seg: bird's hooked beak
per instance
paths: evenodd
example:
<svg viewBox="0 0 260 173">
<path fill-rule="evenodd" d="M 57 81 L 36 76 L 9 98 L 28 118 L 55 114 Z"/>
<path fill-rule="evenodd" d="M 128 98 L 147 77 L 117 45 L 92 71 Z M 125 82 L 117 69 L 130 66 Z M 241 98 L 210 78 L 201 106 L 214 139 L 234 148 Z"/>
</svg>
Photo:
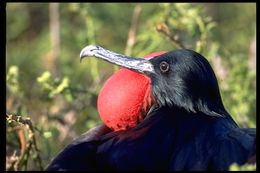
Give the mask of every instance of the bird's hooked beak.
<svg viewBox="0 0 260 173">
<path fill-rule="evenodd" d="M 124 55 L 119 54 L 108 50 L 96 45 L 89 45 L 82 49 L 81 53 L 80 54 L 80 61 L 81 63 L 82 59 L 88 56 L 94 56 L 98 58 L 100 58 L 109 62 L 134 71 L 148 75 L 148 74 L 155 73 L 154 68 L 152 64 L 149 60 L 150 59 L 139 58 L 131 57 Z"/>
</svg>

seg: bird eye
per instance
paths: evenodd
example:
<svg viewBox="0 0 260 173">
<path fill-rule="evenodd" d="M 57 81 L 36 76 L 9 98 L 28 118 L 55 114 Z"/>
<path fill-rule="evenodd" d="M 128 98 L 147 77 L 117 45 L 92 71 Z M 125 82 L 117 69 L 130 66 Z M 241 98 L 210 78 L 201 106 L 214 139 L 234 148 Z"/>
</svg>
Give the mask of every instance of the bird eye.
<svg viewBox="0 0 260 173">
<path fill-rule="evenodd" d="M 164 61 L 163 60 L 160 64 L 160 68 L 161 72 L 165 73 L 169 71 L 170 67 L 168 63 Z"/>
</svg>

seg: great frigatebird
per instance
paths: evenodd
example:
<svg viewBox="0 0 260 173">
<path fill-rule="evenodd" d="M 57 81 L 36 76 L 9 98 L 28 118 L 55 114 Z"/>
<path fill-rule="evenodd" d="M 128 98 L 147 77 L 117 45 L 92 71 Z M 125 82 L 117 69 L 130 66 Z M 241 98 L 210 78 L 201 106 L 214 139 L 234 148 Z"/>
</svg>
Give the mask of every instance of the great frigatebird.
<svg viewBox="0 0 260 173">
<path fill-rule="evenodd" d="M 171 51 L 149 59 L 128 57 L 105 49 L 99 46 L 87 46 L 81 52 L 80 57 L 81 59 L 87 56 L 94 56 L 147 76 L 151 79 L 151 95 L 155 101 L 146 115 L 144 120 L 135 127 L 125 130 L 113 131 L 103 124 L 92 129 L 75 140 L 64 149 L 58 155 L 50 164 L 46 170 L 51 170 L 228 170 L 230 165 L 233 163 L 243 164 L 255 157 L 256 147 L 256 133 L 255 129 L 247 129 L 239 128 L 225 108 L 222 102 L 216 77 L 209 63 L 202 55 L 191 50 L 184 49 Z"/>
</svg>

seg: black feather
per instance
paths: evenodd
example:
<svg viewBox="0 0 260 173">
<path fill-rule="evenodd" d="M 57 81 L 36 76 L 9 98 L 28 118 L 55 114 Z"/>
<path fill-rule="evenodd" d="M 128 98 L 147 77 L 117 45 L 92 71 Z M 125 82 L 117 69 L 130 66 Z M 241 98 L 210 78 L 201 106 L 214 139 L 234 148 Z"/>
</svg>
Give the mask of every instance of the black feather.
<svg viewBox="0 0 260 173">
<path fill-rule="evenodd" d="M 150 60 L 154 66 L 156 73 L 151 75 L 152 87 L 152 91 L 157 101 L 162 107 L 167 105 L 171 107 L 173 104 L 177 106 L 185 108 L 188 111 L 196 113 L 198 110 L 206 114 L 204 115 L 215 116 L 224 116 L 228 114 L 223 105 L 222 102 L 216 77 L 208 61 L 201 55 L 191 50 L 175 50 L 154 58 Z M 160 71 L 159 64 L 163 61 L 167 61 L 170 65 L 170 71 L 167 73 L 163 73 Z"/>
<path fill-rule="evenodd" d="M 255 129 L 241 129 L 235 122 L 225 109 L 222 102 L 216 77 L 209 63 L 202 55 L 190 50 L 177 50 L 153 58 L 149 60 L 154 65 L 155 73 L 150 74 L 152 86 L 152 93 L 157 102 L 157 107 L 153 106 L 144 120 L 134 128 L 123 131 L 111 132 L 103 125 L 80 137 L 62 151 L 53 161 L 46 170 L 227 170 L 232 163 L 244 164 L 251 158 L 255 158 L 256 148 L 256 133 Z M 159 66 L 163 60 L 170 65 L 170 69 L 161 71 Z"/>
<path fill-rule="evenodd" d="M 255 154 L 255 132 L 252 128 L 250 132 L 239 129 L 229 117 L 215 117 L 205 116 L 200 113 L 196 116 L 189 113 L 184 109 L 177 108 L 173 109 L 162 107 L 151 113 L 147 119 L 134 128 L 126 131 L 110 132 L 100 136 L 92 140 L 83 140 L 80 138 L 67 147 L 54 161 L 47 170 L 55 170 L 59 169 L 66 170 L 228 170 L 230 164 L 236 162 L 240 164 L 246 163 L 248 159 Z"/>
</svg>

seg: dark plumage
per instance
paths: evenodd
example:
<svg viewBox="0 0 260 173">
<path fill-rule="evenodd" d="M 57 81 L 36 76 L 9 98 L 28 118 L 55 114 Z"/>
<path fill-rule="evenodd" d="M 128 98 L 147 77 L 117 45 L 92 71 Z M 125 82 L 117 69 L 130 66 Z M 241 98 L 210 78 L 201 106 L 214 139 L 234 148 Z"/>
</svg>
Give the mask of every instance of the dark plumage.
<svg viewBox="0 0 260 173">
<path fill-rule="evenodd" d="M 214 73 L 210 65 L 206 59 L 202 56 L 194 51 L 188 50 L 177 50 L 165 54 L 162 56 L 154 58 L 150 60 L 154 66 L 156 73 L 151 75 L 152 87 L 152 94 L 156 97 L 157 101 L 160 105 L 164 106 L 168 105 L 170 107 L 174 105 L 185 108 L 188 111 L 196 113 L 198 110 L 210 116 L 223 116 L 227 113 L 222 103 L 216 78 Z M 160 72 L 160 62 L 166 62 L 171 66 L 168 72 L 164 73 Z"/>
<path fill-rule="evenodd" d="M 149 112 L 144 121 L 139 124 L 134 128 L 123 131 L 113 132 L 103 125 L 98 126 L 77 139 L 71 144 L 66 147 L 53 161 L 46 170 L 228 170 L 231 163 L 245 164 L 250 158 L 255 156 L 256 140 L 255 142 L 256 134 L 255 129 L 240 129 L 225 109 L 222 102 L 218 86 L 217 80 L 211 67 L 207 60 L 202 55 L 190 50 L 176 50 L 150 59 L 148 63 L 152 64 L 155 72 L 143 72 L 151 78 L 152 88 L 152 94 L 157 103 Z"/>
</svg>

